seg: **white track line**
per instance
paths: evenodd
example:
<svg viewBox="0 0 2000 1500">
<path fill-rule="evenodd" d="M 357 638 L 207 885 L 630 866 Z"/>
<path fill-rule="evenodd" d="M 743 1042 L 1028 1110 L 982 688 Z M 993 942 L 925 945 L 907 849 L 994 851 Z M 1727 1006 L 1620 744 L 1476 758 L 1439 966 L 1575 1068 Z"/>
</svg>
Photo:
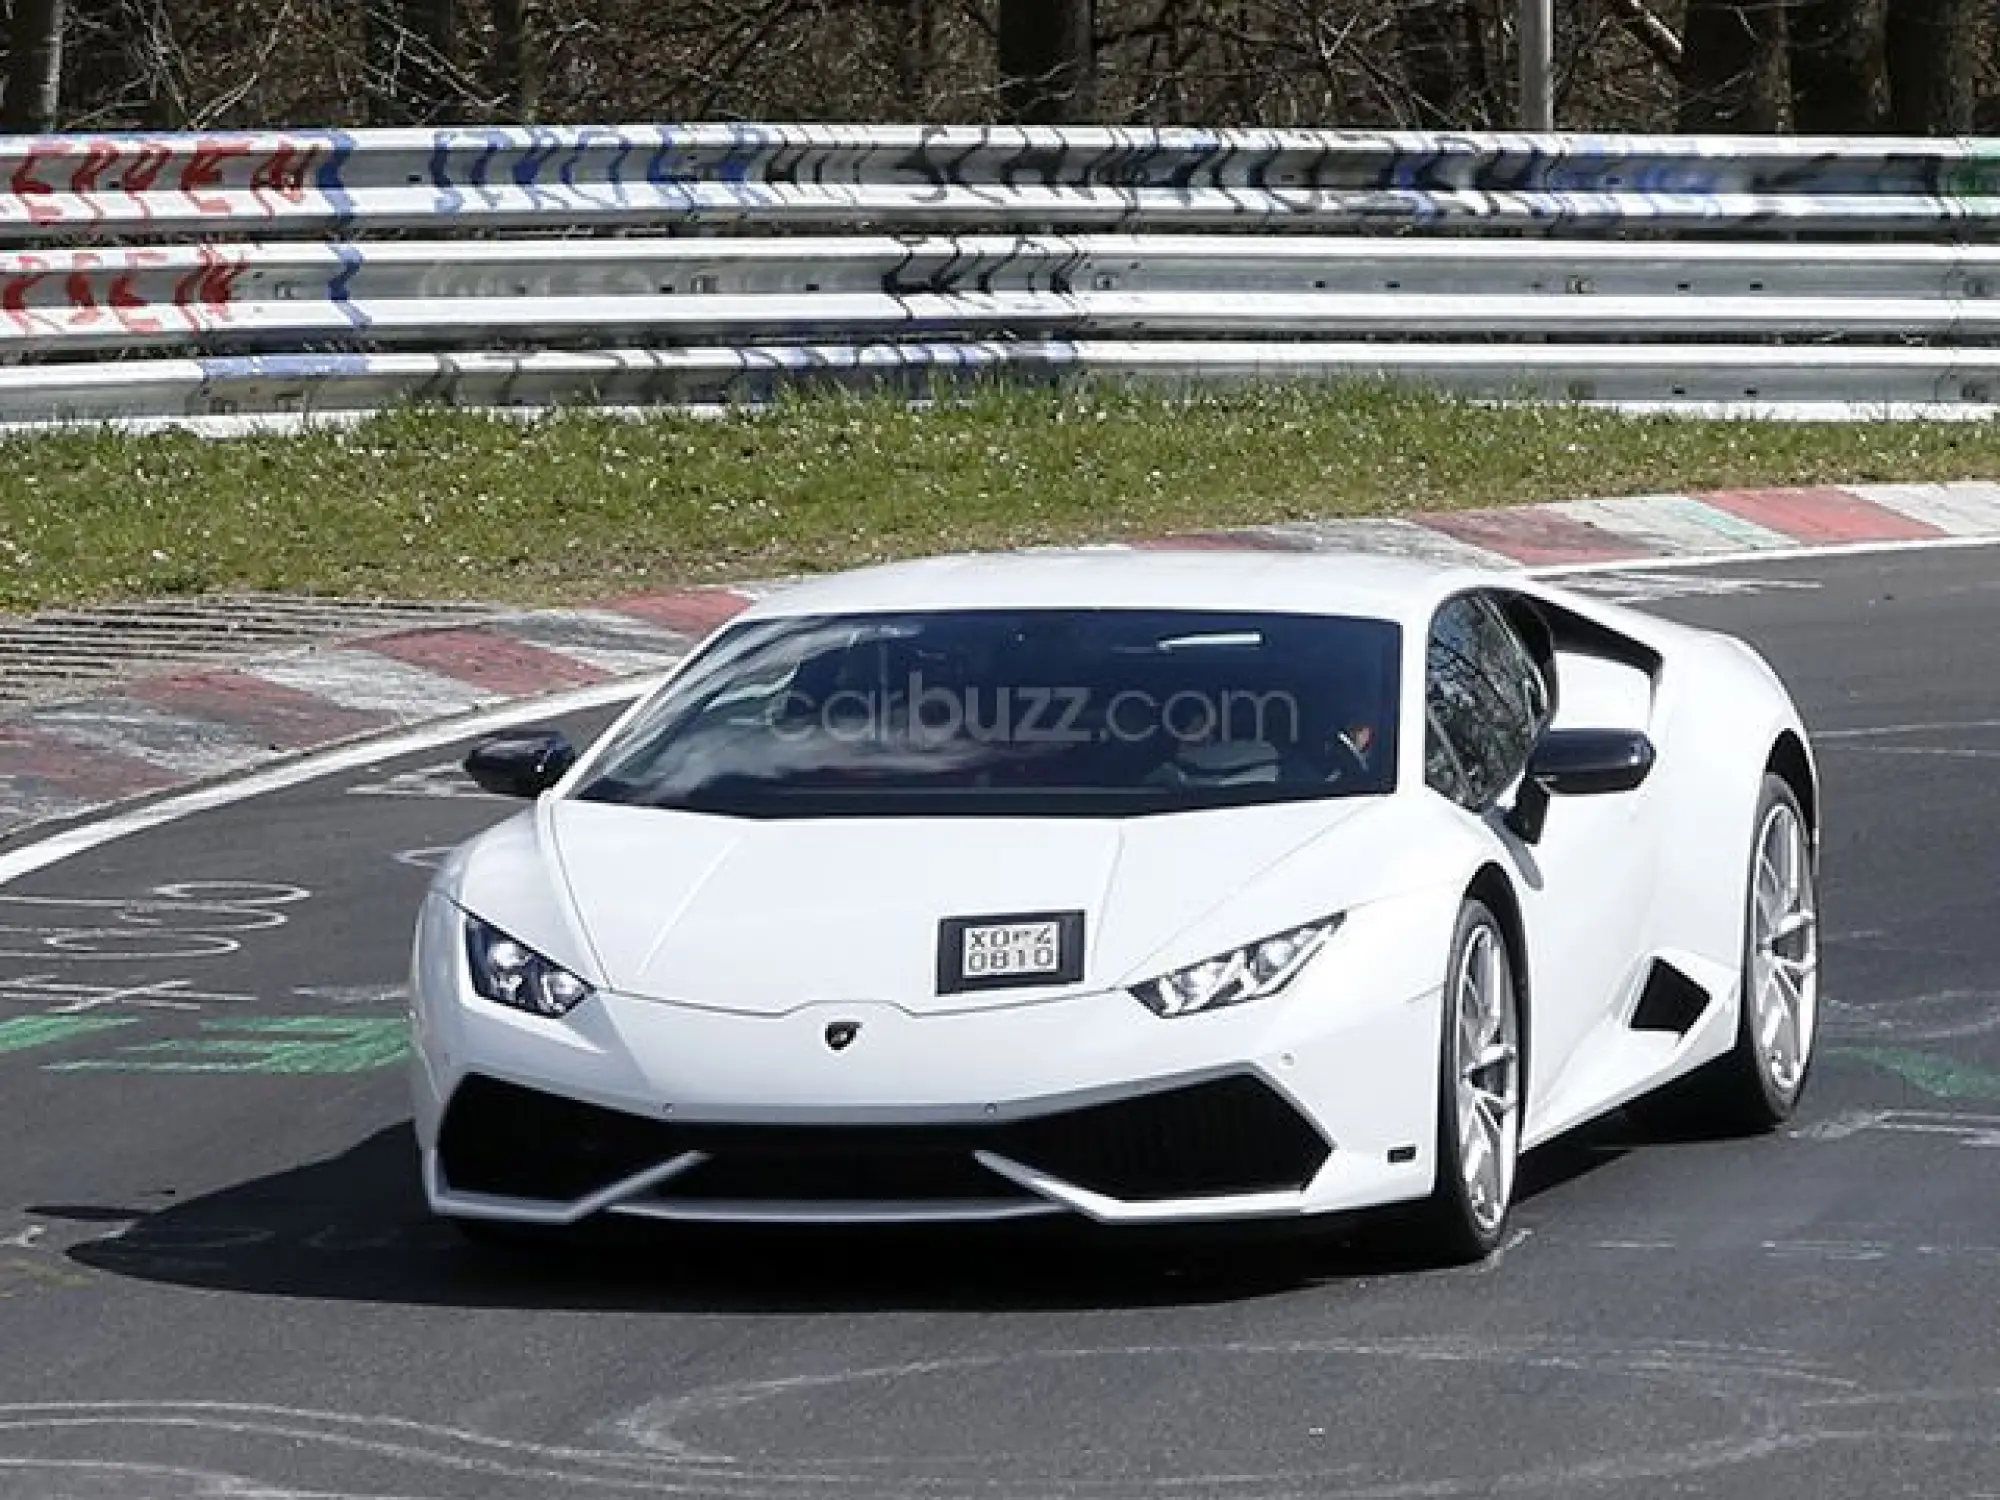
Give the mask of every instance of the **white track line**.
<svg viewBox="0 0 2000 1500">
<path fill-rule="evenodd" d="M 1953 536 L 1751 550 L 1736 552 L 1530 566 L 1523 569 L 1535 576 L 1555 579 L 1578 575 L 1699 569 L 1730 565 L 1848 557 L 1930 550 L 1947 550 L 2000 545 L 2000 534 L 1969 536 Z"/>
<path fill-rule="evenodd" d="M 656 685 L 662 673 L 597 685 L 557 695 L 520 702 L 303 757 L 247 776 L 193 790 L 59 832 L 0 855 L 0 886 L 105 844 L 195 815 L 381 761 L 410 755 L 510 725 L 631 700 Z"/>
<path fill-rule="evenodd" d="M 1908 722 L 1877 726 L 1865 726 L 1818 730 L 1812 735 L 1815 741 L 1832 741 L 1918 734 L 1978 731 L 2000 728 L 2000 719 L 1982 719 L 1916 723 Z"/>
</svg>

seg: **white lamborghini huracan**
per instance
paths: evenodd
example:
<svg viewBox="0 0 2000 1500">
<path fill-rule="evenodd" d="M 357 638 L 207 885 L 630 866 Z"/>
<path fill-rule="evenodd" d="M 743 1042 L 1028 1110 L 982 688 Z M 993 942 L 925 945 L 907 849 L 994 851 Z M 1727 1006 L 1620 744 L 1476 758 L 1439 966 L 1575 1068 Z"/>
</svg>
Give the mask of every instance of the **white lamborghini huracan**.
<svg viewBox="0 0 2000 1500">
<path fill-rule="evenodd" d="M 423 905 L 414 954 L 415 1113 L 430 1204 L 465 1225 L 571 1225 L 600 1214 L 703 1221 L 914 1222 L 1073 1215 L 1111 1225 L 1304 1216 L 1404 1203 L 1439 1256 L 1477 1258 L 1504 1232 L 1521 1151 L 1639 1097 L 1661 1093 L 1741 1129 L 1768 1128 L 1794 1111 L 1812 1058 L 1816 1024 L 1818 782 L 1802 722 L 1776 676 L 1748 646 L 1507 575 L 1361 556 L 1093 552 L 942 559 L 826 578 L 768 598 L 719 631 L 580 756 L 550 731 L 492 737 L 466 759 L 477 782 L 538 800 L 451 857 Z"/>
</svg>

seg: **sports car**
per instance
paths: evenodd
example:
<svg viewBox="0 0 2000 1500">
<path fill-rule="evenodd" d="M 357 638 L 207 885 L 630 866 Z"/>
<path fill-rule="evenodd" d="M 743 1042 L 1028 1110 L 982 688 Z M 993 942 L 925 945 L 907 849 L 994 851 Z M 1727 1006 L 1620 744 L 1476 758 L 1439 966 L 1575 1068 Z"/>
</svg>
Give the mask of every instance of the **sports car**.
<svg viewBox="0 0 2000 1500">
<path fill-rule="evenodd" d="M 1370 556 L 1085 551 L 936 559 L 833 576 L 769 596 L 707 639 L 581 754 L 553 730 L 490 736 L 465 761 L 480 786 L 536 800 L 450 856 L 422 904 L 413 959 L 415 1115 L 430 1206 L 466 1227 L 575 1225 L 602 1215 L 696 1221 L 889 1223 L 1069 1216 L 1110 1226 L 1319 1216 L 1392 1206 L 1437 1259 L 1483 1257 L 1505 1232 L 1522 1151 L 1646 1097 L 1746 1132 L 1772 1128 L 1799 1104 L 1816 1038 L 1819 785 L 1805 727 L 1777 676 L 1749 646 L 1508 573 Z"/>
</svg>

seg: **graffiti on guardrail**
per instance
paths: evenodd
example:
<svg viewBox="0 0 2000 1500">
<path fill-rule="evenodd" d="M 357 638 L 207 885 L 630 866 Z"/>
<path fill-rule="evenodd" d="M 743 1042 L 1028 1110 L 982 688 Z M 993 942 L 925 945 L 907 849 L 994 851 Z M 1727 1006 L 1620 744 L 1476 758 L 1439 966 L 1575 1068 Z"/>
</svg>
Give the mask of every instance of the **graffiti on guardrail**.
<svg viewBox="0 0 2000 1500">
<path fill-rule="evenodd" d="M 1950 197 L 1989 197 L 2000 195 L 2000 147 L 1991 141 L 1968 142 L 1965 154 L 1946 163 L 1940 182 L 1940 191 Z"/>
<path fill-rule="evenodd" d="M 1467 396 L 1750 408 L 1803 403 L 1842 412 L 1990 404 L 1995 386 L 1987 287 L 1999 284 L 2000 143 L 1253 130 L 737 124 L 51 137 L 0 140 L 0 307 L 0 424 L 327 415 L 426 401 L 512 407 L 759 403 L 800 385 L 839 385 L 924 397 L 969 379 L 1225 385 L 1279 379 L 1409 379 Z M 1359 279 L 1345 257 L 1244 256 L 1242 245 L 1309 246 L 1304 236 L 1368 237 L 1381 262 Z M 1743 251 L 1731 270 L 1616 254 L 1592 241 L 1640 239 Z M 1546 274 L 1526 284 L 1510 254 L 1530 234 L 1547 244 Z M 1454 235 L 1451 276 L 1442 275 L 1426 235 Z M 1156 276 L 1146 249 L 1172 236 L 1169 268 Z M 1587 297 L 1613 271 L 1620 294 Z"/>
<path fill-rule="evenodd" d="M 0 253 L 0 313 L 17 336 L 33 338 L 104 332 L 114 327 L 134 336 L 161 336 L 173 332 L 206 333 L 227 325 L 248 261 L 241 249 L 205 245 L 192 250 L 141 246 L 99 250 L 80 249 Z"/>
<path fill-rule="evenodd" d="M 574 208 L 618 210 L 633 206 L 635 190 L 669 189 L 699 175 L 673 147 L 671 130 L 634 131 L 586 126 L 573 129 L 445 129 L 434 132 L 427 163 L 433 214 L 448 216 L 509 205 L 560 212 Z"/>
<path fill-rule="evenodd" d="M 318 186 L 319 168 L 332 157 L 333 138 L 313 135 L 268 137 L 219 135 L 143 137 L 44 137 L 11 144 L 0 153 L 6 191 L 0 198 L 0 219 L 20 220 L 40 229 L 115 223 L 129 229 L 155 218 L 162 197 L 177 195 L 180 210 L 211 218 L 274 217 L 287 207 L 301 205 Z"/>
<path fill-rule="evenodd" d="M 655 216 L 740 219 L 765 213 L 829 223 L 851 215 L 915 221 L 947 211 L 957 221 L 1007 215 L 1015 204 L 1053 222 L 1140 222 L 1159 214 L 1225 219 L 1298 219 L 1352 227 L 1387 220 L 1419 225 L 1499 221 L 1596 223 L 1626 215 L 1697 226 L 1715 216 L 1746 224 L 1812 197 L 1848 197 L 1853 216 L 1882 215 L 1908 228 L 1951 217 L 1958 197 L 1991 191 L 1992 148 L 1984 142 L 1939 141 L 1921 149 L 1866 141 L 1745 143 L 1701 138 L 1164 129 L 1023 130 L 997 127 L 740 126 L 446 127 L 423 133 L 45 137 L 0 144 L 0 229 L 57 232 L 121 231 L 229 219 L 305 228 L 372 219 L 387 223 Z"/>
<path fill-rule="evenodd" d="M 191 362 L 192 376 L 174 391 L 176 412 L 191 416 L 226 415 L 240 410 L 339 409 L 343 403 L 387 404 L 386 391 L 408 400 L 449 404 L 526 406 L 589 402 L 612 406 L 758 404 L 803 387 L 863 386 L 922 399 L 1004 374 L 1019 384 L 1046 384 L 1086 366 L 1078 345 L 1058 338 L 872 344 L 856 346 L 790 346 L 440 354 L 327 353 L 210 356 Z"/>
</svg>

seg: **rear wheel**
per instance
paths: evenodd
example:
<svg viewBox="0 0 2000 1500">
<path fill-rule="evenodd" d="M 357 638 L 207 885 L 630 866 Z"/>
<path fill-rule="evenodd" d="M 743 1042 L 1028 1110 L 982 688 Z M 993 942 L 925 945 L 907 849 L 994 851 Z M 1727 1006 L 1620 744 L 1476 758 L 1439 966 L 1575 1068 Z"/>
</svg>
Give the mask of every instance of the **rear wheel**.
<svg viewBox="0 0 2000 1500">
<path fill-rule="evenodd" d="M 1511 1207 L 1519 1155 L 1522 1091 L 1520 1006 L 1506 941 L 1498 920 L 1483 902 L 1468 899 L 1459 916 L 1448 963 L 1440 1054 L 1436 1152 L 1437 1180 L 1431 1196 L 1418 1211 L 1413 1228 L 1420 1240 L 1415 1247 L 1428 1260 L 1452 1265 L 1482 1259 L 1499 1244 Z"/>
</svg>

